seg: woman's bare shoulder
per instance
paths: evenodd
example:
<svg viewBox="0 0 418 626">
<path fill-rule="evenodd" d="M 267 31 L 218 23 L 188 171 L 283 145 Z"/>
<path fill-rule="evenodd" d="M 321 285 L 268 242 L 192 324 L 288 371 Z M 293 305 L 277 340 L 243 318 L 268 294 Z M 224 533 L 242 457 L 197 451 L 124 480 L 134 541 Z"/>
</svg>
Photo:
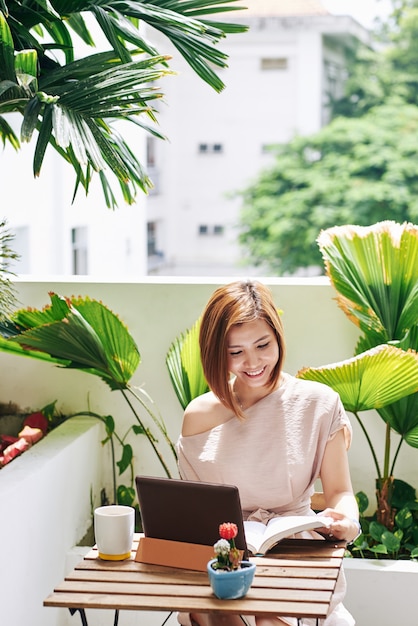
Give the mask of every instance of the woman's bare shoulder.
<svg viewBox="0 0 418 626">
<path fill-rule="evenodd" d="M 231 413 L 212 392 L 208 392 L 193 399 L 186 408 L 183 418 L 182 431 L 182 436 L 189 436 L 199 434 L 208 431 L 231 418 Z"/>
</svg>

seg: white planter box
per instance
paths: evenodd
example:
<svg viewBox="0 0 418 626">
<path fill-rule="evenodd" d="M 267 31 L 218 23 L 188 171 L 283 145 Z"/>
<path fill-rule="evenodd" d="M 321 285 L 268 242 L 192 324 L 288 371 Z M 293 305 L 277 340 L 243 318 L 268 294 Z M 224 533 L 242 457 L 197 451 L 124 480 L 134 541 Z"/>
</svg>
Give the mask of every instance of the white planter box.
<svg viewBox="0 0 418 626">
<path fill-rule="evenodd" d="M 354 559 L 348 558 L 343 561 L 346 575 L 348 588 L 344 604 L 356 620 L 356 626 L 392 626 L 396 625 L 409 626 L 417 626 L 416 597 L 418 586 L 418 562 L 394 560 Z"/>
<path fill-rule="evenodd" d="M 0 493 L 1 507 L 0 524 L 1 566 L 0 571 L 1 623 L 13 626 L 57 626 L 57 610 L 43 607 L 43 600 L 64 577 L 66 556 L 70 548 L 80 541 L 91 523 L 91 493 L 98 497 L 102 486 L 101 467 L 103 428 L 99 421 L 93 418 L 80 417 L 69 420 L 53 431 L 21 456 L 0 470 Z"/>
</svg>

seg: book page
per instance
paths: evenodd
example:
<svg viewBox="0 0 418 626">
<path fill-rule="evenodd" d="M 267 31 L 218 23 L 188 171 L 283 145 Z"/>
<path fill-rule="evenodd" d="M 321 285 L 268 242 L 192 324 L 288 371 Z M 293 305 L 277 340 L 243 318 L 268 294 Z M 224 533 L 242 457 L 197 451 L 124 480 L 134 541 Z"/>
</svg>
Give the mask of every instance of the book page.
<svg viewBox="0 0 418 626">
<path fill-rule="evenodd" d="M 260 522 L 245 521 L 244 526 L 247 543 L 249 550 L 254 554 L 264 554 L 283 538 L 288 537 L 298 532 L 323 527 L 328 527 L 332 521 L 332 518 L 316 515 L 310 516 L 283 516 L 274 518 L 268 522 L 267 526 Z"/>
</svg>

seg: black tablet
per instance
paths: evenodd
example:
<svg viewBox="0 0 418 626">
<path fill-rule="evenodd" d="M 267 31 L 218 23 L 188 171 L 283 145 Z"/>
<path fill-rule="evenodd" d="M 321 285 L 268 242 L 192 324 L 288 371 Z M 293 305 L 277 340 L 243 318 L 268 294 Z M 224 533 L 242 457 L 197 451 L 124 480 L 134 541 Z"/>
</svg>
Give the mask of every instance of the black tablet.
<svg viewBox="0 0 418 626">
<path fill-rule="evenodd" d="M 148 537 L 213 546 L 219 539 L 219 525 L 225 522 L 231 522 L 237 524 L 238 532 L 235 542 L 237 548 L 244 551 L 244 560 L 248 555 L 244 532 L 241 504 L 237 486 L 168 478 L 164 478 L 138 475 L 135 479 L 139 505 L 144 535 Z"/>
</svg>

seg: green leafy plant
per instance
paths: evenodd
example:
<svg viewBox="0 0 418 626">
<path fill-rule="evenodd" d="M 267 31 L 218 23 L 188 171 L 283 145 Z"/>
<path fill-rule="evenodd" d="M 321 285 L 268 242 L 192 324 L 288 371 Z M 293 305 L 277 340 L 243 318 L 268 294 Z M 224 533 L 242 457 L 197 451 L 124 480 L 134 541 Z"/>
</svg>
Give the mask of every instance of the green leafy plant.
<svg viewBox="0 0 418 626">
<path fill-rule="evenodd" d="M 179 401 L 184 410 L 193 398 L 207 392 L 209 388 L 204 375 L 200 357 L 199 339 L 200 321 L 200 317 L 192 327 L 179 335 L 172 343 L 169 348 L 166 358 L 166 364 L 172 385 Z"/>
<path fill-rule="evenodd" d="M 305 368 L 298 373 L 299 377 L 322 382 L 337 390 L 346 409 L 354 414 L 366 438 L 376 470 L 376 485 L 377 507 L 372 520 L 394 535 L 403 514 L 397 518 L 405 503 L 402 498 L 395 498 L 396 490 L 401 493 L 394 475 L 396 463 L 403 443 L 418 449 L 418 229 L 414 224 L 385 221 L 369 227 L 347 226 L 336 227 L 322 232 L 318 240 L 327 274 L 338 294 L 337 302 L 348 318 L 358 326 L 362 333 L 355 349 L 355 357 L 342 362 L 316 368 Z M 383 421 L 384 435 L 383 464 L 379 463 L 373 440 L 368 431 L 366 419 L 374 419 L 376 412 Z M 405 553 L 416 555 L 408 536 L 403 540 L 397 533 Z M 415 496 L 409 492 L 407 503 L 410 511 L 415 510 Z M 392 451 L 394 434 L 398 434 L 398 443 Z M 364 536 L 357 539 L 357 547 L 361 546 Z M 365 417 L 359 414 L 372 409 Z"/>
<path fill-rule="evenodd" d="M 118 462 L 119 474 L 131 467 L 130 484 L 118 486 L 118 501 L 125 503 L 133 502 L 135 495 L 132 464 L 133 452 L 132 445 L 125 440 L 129 432 L 146 437 L 167 476 L 171 476 L 169 467 L 160 449 L 153 428 L 160 434 L 176 461 L 176 452 L 165 425 L 151 398 L 143 390 L 131 386 L 130 381 L 140 362 L 140 355 L 137 345 L 122 321 L 102 303 L 86 297 L 63 297 L 50 292 L 51 304 L 40 310 L 28 308 L 19 310 L 12 314 L 8 320 L 0 325 L 0 350 L 16 354 L 44 360 L 66 368 L 75 369 L 100 377 L 114 391 L 120 391 L 135 419 L 122 438 L 116 432 L 113 416 L 103 416 L 87 411 L 82 414 L 95 416 L 103 421 L 106 431 L 106 441 L 116 439 L 122 447 L 122 456 Z M 140 407 L 151 424 L 145 422 L 136 405 Z"/>
<path fill-rule="evenodd" d="M 157 112 L 153 103 L 163 95 L 153 84 L 169 73 L 169 57 L 160 53 L 144 34 L 144 25 L 155 29 L 168 38 L 202 80 L 219 92 L 225 86 L 214 69 L 226 67 L 227 55 L 216 47 L 225 34 L 244 32 L 248 27 L 217 20 L 216 15 L 241 8 L 233 5 L 236 0 L 154 0 L 108 1 L 94 0 L 32 0 L 28 2 L 0 0 L 0 139 L 18 151 L 21 142 L 28 142 L 37 134 L 33 163 L 34 176 L 39 176 L 47 148 L 51 146 L 73 169 L 76 175 L 75 194 L 80 185 L 88 192 L 93 173 L 98 173 L 107 206 L 117 206 L 108 172 L 113 174 L 126 202 L 134 203 L 137 188 L 147 191 L 152 184 L 143 167 L 114 122 L 126 121 L 158 138 L 164 138 L 155 126 Z M 99 30 L 110 50 L 83 56 L 79 41 L 90 47 L 97 45 L 92 33 Z M 5 117 L 11 113 L 22 115 L 20 139 Z"/>
<path fill-rule="evenodd" d="M 13 234 L 8 230 L 6 220 L 0 220 L 0 320 L 13 310 L 16 303 L 16 294 L 11 279 L 14 275 L 11 269 L 11 265 L 19 256 L 14 252 L 11 246 L 14 238 Z"/>
<path fill-rule="evenodd" d="M 368 496 L 363 492 L 358 492 L 356 496 L 359 508 L 362 533 L 349 548 L 352 556 L 400 559 L 418 559 L 418 502 L 415 489 L 407 483 L 396 478 L 393 483 L 392 500 L 392 506 L 396 509 L 392 531 L 377 521 L 377 515 L 367 516 L 366 512 L 369 506 Z"/>
</svg>

